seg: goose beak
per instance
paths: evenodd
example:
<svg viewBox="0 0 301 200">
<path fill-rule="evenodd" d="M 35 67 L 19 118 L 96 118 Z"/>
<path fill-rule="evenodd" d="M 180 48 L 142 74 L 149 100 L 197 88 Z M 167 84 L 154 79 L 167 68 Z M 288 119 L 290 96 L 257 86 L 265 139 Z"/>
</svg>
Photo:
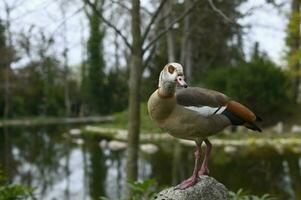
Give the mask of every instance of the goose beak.
<svg viewBox="0 0 301 200">
<path fill-rule="evenodd" d="M 181 86 L 185 88 L 189 87 L 188 86 L 186 82 L 184 81 L 184 77 L 180 76 L 178 76 L 177 79 L 177 83 Z"/>
</svg>

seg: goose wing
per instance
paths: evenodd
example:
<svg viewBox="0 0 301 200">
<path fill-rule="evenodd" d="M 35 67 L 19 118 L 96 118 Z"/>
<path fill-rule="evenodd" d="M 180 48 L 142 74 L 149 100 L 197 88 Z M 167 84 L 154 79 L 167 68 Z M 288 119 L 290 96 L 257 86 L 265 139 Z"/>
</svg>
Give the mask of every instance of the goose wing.
<svg viewBox="0 0 301 200">
<path fill-rule="evenodd" d="M 230 101 L 229 97 L 219 92 L 212 90 L 202 88 L 194 87 L 190 87 L 188 88 L 179 90 L 176 94 L 176 99 L 178 104 L 184 106 L 192 106 L 199 107 L 203 106 L 216 107 L 224 106 Z"/>
<path fill-rule="evenodd" d="M 235 101 L 231 100 L 231 98 L 217 91 L 194 87 L 190 87 L 185 89 L 179 90 L 176 95 L 177 104 L 183 106 L 187 109 L 193 110 L 197 112 L 201 115 L 207 117 L 217 114 L 223 114 L 230 120 L 233 125 L 244 125 L 248 128 L 253 129 L 251 130 L 262 131 L 253 123 L 256 121 L 262 121 L 262 119 L 255 114 L 249 109 L 243 105 Z"/>
<path fill-rule="evenodd" d="M 207 117 L 214 114 L 219 114 L 223 112 L 226 108 L 226 106 L 230 100 L 231 99 L 227 96 L 219 92 L 212 90 L 202 88 L 194 87 L 191 87 L 177 91 L 176 96 L 177 104 L 183 106 L 188 109 L 193 110 L 197 112 L 203 116 Z"/>
</svg>

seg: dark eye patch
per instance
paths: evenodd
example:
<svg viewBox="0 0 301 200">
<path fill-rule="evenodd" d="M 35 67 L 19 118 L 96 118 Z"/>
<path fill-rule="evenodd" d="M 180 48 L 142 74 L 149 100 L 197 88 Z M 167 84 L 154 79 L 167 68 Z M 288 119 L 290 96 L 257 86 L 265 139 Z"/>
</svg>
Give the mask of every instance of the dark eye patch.
<svg viewBox="0 0 301 200">
<path fill-rule="evenodd" d="M 175 67 L 171 65 L 169 65 L 168 68 L 168 72 L 172 74 L 174 73 L 175 69 Z"/>
</svg>

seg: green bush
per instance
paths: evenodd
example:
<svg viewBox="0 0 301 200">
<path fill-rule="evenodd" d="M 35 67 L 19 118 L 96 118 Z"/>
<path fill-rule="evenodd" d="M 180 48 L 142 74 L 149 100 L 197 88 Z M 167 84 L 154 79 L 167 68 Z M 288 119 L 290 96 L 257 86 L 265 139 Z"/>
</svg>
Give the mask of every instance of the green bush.
<svg viewBox="0 0 301 200">
<path fill-rule="evenodd" d="M 268 194 L 265 194 L 261 196 L 251 195 L 246 194 L 243 190 L 244 189 L 240 189 L 236 192 L 234 192 L 230 191 L 229 194 L 230 200 L 275 200 L 277 199 Z"/>
<path fill-rule="evenodd" d="M 129 199 L 134 200 L 147 200 L 154 199 L 154 197 L 157 191 L 157 183 L 155 180 L 151 179 L 148 179 L 144 181 L 137 181 L 129 182 L 128 184 L 132 191 L 132 197 Z M 110 199 L 104 196 L 102 196 L 98 198 L 100 199 L 98 200 L 110 200 Z"/>
<path fill-rule="evenodd" d="M 34 195 L 34 189 L 30 187 L 22 185 L 16 184 L 7 184 L 6 178 L 0 170 L 0 199 L 3 200 L 13 200 L 17 199 L 30 200 L 34 200 L 36 199 Z"/>
<path fill-rule="evenodd" d="M 280 119 L 286 114 L 288 113 L 293 101 L 290 94 L 289 78 L 280 68 L 266 58 L 257 58 L 250 62 L 237 66 L 227 67 L 208 72 L 208 73 L 204 80 L 206 87 L 220 91 L 244 104 L 255 111 L 258 115 L 263 117 L 266 122 L 273 122 Z"/>
</svg>

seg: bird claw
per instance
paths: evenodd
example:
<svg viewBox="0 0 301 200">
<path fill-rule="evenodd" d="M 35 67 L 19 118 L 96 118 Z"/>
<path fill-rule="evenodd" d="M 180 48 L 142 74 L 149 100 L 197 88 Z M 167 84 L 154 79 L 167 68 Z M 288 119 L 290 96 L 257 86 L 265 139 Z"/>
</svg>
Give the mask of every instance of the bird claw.
<svg viewBox="0 0 301 200">
<path fill-rule="evenodd" d="M 197 182 L 197 177 L 190 177 L 189 179 L 185 180 L 178 185 L 175 189 L 178 189 L 183 190 L 192 186 L 196 184 Z"/>
</svg>

